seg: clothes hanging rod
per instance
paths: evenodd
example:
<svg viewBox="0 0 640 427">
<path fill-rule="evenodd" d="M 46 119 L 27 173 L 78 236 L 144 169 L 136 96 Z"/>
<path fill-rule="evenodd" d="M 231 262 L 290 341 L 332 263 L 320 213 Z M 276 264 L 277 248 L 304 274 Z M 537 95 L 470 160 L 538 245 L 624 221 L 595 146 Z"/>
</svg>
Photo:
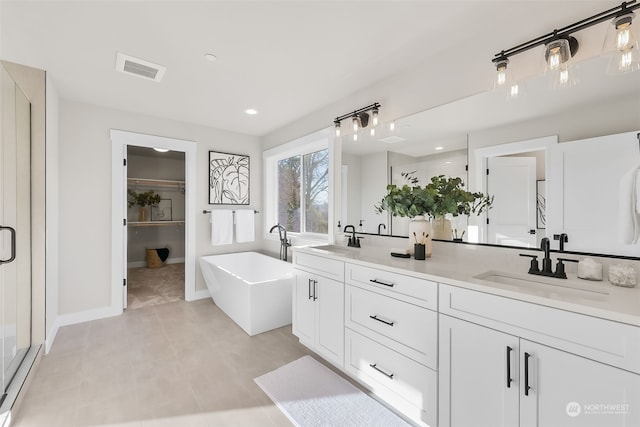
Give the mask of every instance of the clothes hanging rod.
<svg viewBox="0 0 640 427">
<path fill-rule="evenodd" d="M 213 211 L 209 210 L 202 210 L 203 214 L 209 214 Z M 259 212 L 258 210 L 254 210 L 254 214 L 258 214 Z M 230 212 L 235 213 L 236 213 L 236 210 L 233 210 Z"/>
</svg>

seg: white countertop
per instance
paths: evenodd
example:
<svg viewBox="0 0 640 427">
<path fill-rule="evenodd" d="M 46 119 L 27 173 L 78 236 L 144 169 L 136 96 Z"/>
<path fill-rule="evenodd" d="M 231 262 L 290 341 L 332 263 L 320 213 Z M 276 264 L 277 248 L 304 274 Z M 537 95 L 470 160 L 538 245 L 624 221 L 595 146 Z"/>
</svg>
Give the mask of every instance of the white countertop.
<svg viewBox="0 0 640 427">
<path fill-rule="evenodd" d="M 626 288 L 612 285 L 607 281 L 590 281 L 577 278 L 575 273 L 567 273 L 568 279 L 550 278 L 527 274 L 528 262 L 524 262 L 522 271 L 479 267 L 477 262 L 466 262 L 464 259 L 439 253 L 434 248 L 434 254 L 426 260 L 420 261 L 410 258 L 391 258 L 389 249 L 379 247 L 353 248 L 330 246 L 319 247 L 295 247 L 294 251 L 335 259 L 355 264 L 384 269 L 388 271 L 473 290 L 533 303 L 628 324 L 640 327 L 640 287 Z M 510 284 L 508 279 L 501 283 L 482 279 L 475 277 L 488 272 L 504 273 L 517 278 Z M 518 278 L 542 282 L 547 284 L 528 283 L 517 285 Z M 512 257 L 518 257 L 518 253 L 514 251 Z"/>
</svg>

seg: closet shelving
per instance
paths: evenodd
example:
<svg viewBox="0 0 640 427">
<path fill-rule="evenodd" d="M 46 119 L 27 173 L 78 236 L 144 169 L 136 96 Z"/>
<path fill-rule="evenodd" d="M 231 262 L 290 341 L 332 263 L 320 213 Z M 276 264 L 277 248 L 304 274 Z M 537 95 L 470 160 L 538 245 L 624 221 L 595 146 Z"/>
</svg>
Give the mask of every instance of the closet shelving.
<svg viewBox="0 0 640 427">
<path fill-rule="evenodd" d="M 128 188 L 132 189 L 140 187 L 145 188 L 157 188 L 174 189 L 182 194 L 185 192 L 185 181 L 175 180 L 154 179 L 142 178 L 127 178 Z M 153 227 L 160 226 L 181 225 L 185 224 L 185 220 L 173 220 L 169 221 L 144 221 L 146 222 L 132 221 L 128 222 L 128 225 L 132 227 Z"/>
</svg>

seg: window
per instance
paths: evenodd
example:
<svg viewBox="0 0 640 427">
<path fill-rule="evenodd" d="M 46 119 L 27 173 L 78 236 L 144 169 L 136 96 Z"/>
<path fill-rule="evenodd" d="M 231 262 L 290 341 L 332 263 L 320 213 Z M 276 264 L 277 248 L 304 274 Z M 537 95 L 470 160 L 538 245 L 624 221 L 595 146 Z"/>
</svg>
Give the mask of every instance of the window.
<svg viewBox="0 0 640 427">
<path fill-rule="evenodd" d="M 279 223 L 292 232 L 326 234 L 328 233 L 328 185 L 329 157 L 328 148 L 302 155 L 296 155 L 278 161 L 278 201 L 277 210 Z"/>
<path fill-rule="evenodd" d="M 327 128 L 270 149 L 263 152 L 264 166 L 264 184 L 265 238 L 270 239 L 275 238 L 268 232 L 277 222 L 298 237 L 297 243 L 306 242 L 329 241 L 332 237 L 331 233 L 333 218 L 333 197 L 330 189 L 333 184 L 332 171 L 333 156 L 332 152 L 333 128 Z"/>
</svg>

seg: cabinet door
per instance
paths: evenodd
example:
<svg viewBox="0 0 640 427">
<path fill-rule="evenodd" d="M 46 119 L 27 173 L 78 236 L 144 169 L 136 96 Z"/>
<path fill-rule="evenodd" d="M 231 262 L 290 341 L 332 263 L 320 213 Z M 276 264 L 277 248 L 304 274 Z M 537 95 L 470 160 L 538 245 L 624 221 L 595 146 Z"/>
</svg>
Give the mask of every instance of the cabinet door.
<svg viewBox="0 0 640 427">
<path fill-rule="evenodd" d="M 521 391 L 521 427 L 604 427 L 640 426 L 640 376 L 620 369 L 542 345 L 521 340 L 521 358 L 522 368 L 520 372 L 522 386 Z M 524 395 L 525 373 L 528 373 L 528 395 Z"/>
<path fill-rule="evenodd" d="M 340 282 L 322 277 L 316 277 L 317 285 L 315 292 L 316 300 L 316 311 L 317 315 L 316 320 L 316 339 L 317 351 L 337 365 L 342 367 L 344 364 L 344 284 Z"/>
<path fill-rule="evenodd" d="M 439 315 L 440 341 L 439 346 L 439 426 L 444 427 L 510 427 L 517 426 L 519 409 L 518 352 L 519 338 L 444 315 Z"/>
<path fill-rule="evenodd" d="M 304 343 L 308 346 L 313 346 L 315 341 L 315 302 L 313 296 L 314 277 L 310 274 L 299 270 L 294 270 L 293 303 L 292 331 Z"/>
</svg>

